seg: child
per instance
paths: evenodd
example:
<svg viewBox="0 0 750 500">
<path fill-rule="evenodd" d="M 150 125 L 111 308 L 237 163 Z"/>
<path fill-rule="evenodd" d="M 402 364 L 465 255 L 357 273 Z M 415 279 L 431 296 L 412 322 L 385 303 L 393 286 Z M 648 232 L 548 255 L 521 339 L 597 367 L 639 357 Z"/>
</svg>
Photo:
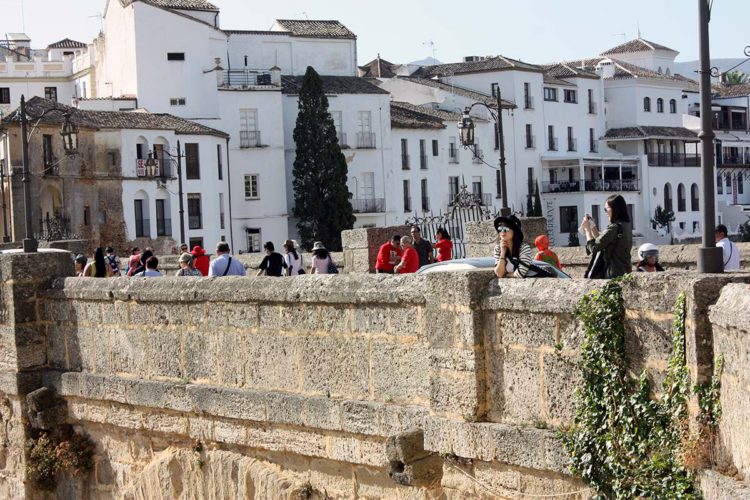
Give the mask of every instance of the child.
<svg viewBox="0 0 750 500">
<path fill-rule="evenodd" d="M 535 245 L 539 251 L 535 256 L 534 260 L 542 261 L 554 266 L 561 270 L 563 269 L 558 258 L 557 254 L 549 249 L 549 238 L 545 235 L 540 235 L 535 240 Z"/>
</svg>

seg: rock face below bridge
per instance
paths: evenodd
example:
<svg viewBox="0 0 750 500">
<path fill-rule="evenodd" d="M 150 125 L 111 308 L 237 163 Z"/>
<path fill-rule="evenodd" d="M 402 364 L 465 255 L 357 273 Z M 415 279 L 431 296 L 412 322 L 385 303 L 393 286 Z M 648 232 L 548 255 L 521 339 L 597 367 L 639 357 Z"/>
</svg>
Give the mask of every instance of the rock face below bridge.
<svg viewBox="0 0 750 500">
<path fill-rule="evenodd" d="M 35 425 L 69 424 L 96 444 L 93 471 L 80 477 L 60 476 L 56 494 L 58 498 L 272 498 L 446 498 L 518 498 L 525 494 L 563 494 L 562 498 L 586 498 L 591 492 L 567 471 L 567 460 L 554 429 L 572 420 L 582 331 L 573 314 L 577 299 L 602 283 L 572 280 L 496 280 L 487 272 L 401 276 L 359 274 L 286 278 L 73 279 L 69 253 L 0 254 L 0 392 L 0 432 L 9 444 L 0 459 L 0 496 L 5 498 L 44 497 L 26 477 L 24 443 Z M 703 276 L 684 272 L 635 277 L 625 288 L 627 347 L 632 364 L 660 382 L 670 350 L 672 307 L 680 290 L 688 297 L 687 353 L 694 379 L 703 380 L 711 373 L 716 346 L 743 352 L 743 321 L 726 310 L 745 306 L 732 298 L 746 289 L 750 275 Z M 727 403 L 719 441 L 728 466 L 745 473 L 747 453 L 739 439 L 746 407 Z M 706 475 L 709 491 L 740 491 L 741 484 L 731 478 Z M 737 376 L 743 357 L 727 356 L 726 377 Z M 726 379 L 736 398 L 748 399 L 746 384 Z"/>
</svg>

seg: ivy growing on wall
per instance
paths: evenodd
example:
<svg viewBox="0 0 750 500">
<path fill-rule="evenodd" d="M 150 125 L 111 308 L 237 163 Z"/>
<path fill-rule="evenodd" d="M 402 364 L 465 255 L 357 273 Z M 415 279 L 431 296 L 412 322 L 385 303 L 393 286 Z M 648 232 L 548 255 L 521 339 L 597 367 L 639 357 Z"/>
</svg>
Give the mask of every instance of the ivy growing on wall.
<svg viewBox="0 0 750 500">
<path fill-rule="evenodd" d="M 684 294 L 679 295 L 674 313 L 673 353 L 669 361 L 660 399 L 652 399 L 650 383 L 644 371 L 637 379 L 628 374 L 625 351 L 624 306 L 622 291 L 623 279 L 609 281 L 602 289 L 594 291 L 582 298 L 575 312 L 586 330 L 579 366 L 583 380 L 577 394 L 577 412 L 573 426 L 561 433 L 563 444 L 572 461 L 571 470 L 598 491 L 599 498 L 668 498 L 685 499 L 700 498 L 700 493 L 695 487 L 691 471 L 685 466 L 686 447 L 695 446 L 700 436 L 691 435 L 688 425 L 687 402 L 691 393 L 685 358 L 685 332 L 686 302 Z M 714 425 L 718 418 L 718 383 L 716 378 L 705 390 L 706 419 Z"/>
</svg>

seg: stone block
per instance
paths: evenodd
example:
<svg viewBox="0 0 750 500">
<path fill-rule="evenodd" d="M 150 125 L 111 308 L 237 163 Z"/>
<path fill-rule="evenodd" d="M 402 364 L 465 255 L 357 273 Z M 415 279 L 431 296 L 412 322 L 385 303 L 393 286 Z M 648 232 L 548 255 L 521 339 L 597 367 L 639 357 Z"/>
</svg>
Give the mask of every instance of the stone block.
<svg viewBox="0 0 750 500">
<path fill-rule="evenodd" d="M 430 367 L 434 369 L 464 372 L 476 372 L 484 369 L 484 359 L 482 354 L 472 349 L 452 349 L 432 348 L 428 350 L 429 356 L 429 361 Z"/>
<path fill-rule="evenodd" d="M 247 428 L 247 445 L 254 448 L 265 449 L 271 451 L 290 452 L 301 455 L 317 457 L 323 457 L 327 456 L 326 449 L 326 443 L 328 439 L 323 435 L 295 430 L 270 427 L 259 427 L 251 426 Z"/>
<path fill-rule="evenodd" d="M 379 431 L 379 435 L 390 435 L 422 428 L 424 419 L 429 415 L 429 411 L 428 407 L 410 406 L 381 405 L 378 411 Z"/>
<path fill-rule="evenodd" d="M 378 413 L 379 405 L 374 403 L 354 401 L 345 401 L 341 403 L 341 412 L 342 428 L 344 431 L 358 434 L 376 435 L 378 431 Z"/>
<path fill-rule="evenodd" d="M 489 389 L 491 400 L 491 421 L 513 423 L 524 423 L 531 424 L 541 418 L 541 367 L 540 354 L 533 351 L 510 350 L 502 352 L 493 352 L 489 357 Z"/>
<path fill-rule="evenodd" d="M 410 463 L 425 458 L 433 453 L 424 449 L 424 434 L 422 430 L 418 429 L 389 436 L 386 440 L 385 447 L 386 456 L 390 462 Z"/>
<path fill-rule="evenodd" d="M 143 428 L 153 432 L 176 435 L 183 435 L 187 434 L 188 424 L 188 419 L 184 416 L 159 412 L 147 412 L 142 415 L 142 422 Z"/>
<path fill-rule="evenodd" d="M 335 436 L 329 436 L 326 456 L 331 459 L 351 463 L 369 465 L 377 467 L 385 467 L 388 463 L 382 442 L 359 438 L 346 436 Z"/>
<path fill-rule="evenodd" d="M 180 340 L 181 335 L 178 331 L 157 329 L 148 331 L 147 336 L 147 359 L 148 373 L 150 377 L 159 377 L 175 379 L 179 379 L 183 377 L 180 362 L 181 355 Z"/>
<path fill-rule="evenodd" d="M 191 411 L 193 407 L 192 401 L 188 396 L 185 385 L 154 381 L 127 381 L 127 403 L 136 406 L 140 406 L 159 409 L 163 408 L 178 411 Z"/>
<path fill-rule="evenodd" d="M 326 398 L 319 398 L 305 397 L 303 406 L 301 412 L 302 425 L 306 427 L 312 428 L 332 430 L 338 430 L 342 429 L 342 423 L 341 410 L 339 402 Z"/>
<path fill-rule="evenodd" d="M 650 360 L 666 360 L 672 355 L 673 318 L 671 314 L 651 314 L 646 311 L 638 311 L 628 310 L 626 316 L 624 324 L 626 329 L 625 344 L 626 355 L 633 370 L 638 373 L 642 370 L 644 363 Z"/>
<path fill-rule="evenodd" d="M 370 395 L 369 342 L 365 340 L 346 338 L 307 337 L 299 340 L 299 349 L 301 378 L 303 391 L 318 394 L 322 394 L 337 398 L 368 399 Z"/>
<path fill-rule="evenodd" d="M 112 331 L 110 335 L 111 341 L 111 373 L 117 373 L 140 374 L 146 374 L 146 364 L 147 334 L 141 329 L 136 330 L 120 330 Z"/>
<path fill-rule="evenodd" d="M 223 389 L 215 387 L 190 385 L 187 388 L 187 392 L 192 401 L 193 411 L 197 413 L 205 413 L 210 415 L 241 420 L 265 421 L 267 417 L 266 408 L 266 401 L 264 395 L 255 391 L 236 389 Z"/>
<path fill-rule="evenodd" d="M 350 230 L 346 230 L 341 232 L 342 246 L 345 249 L 359 249 L 368 247 L 368 242 L 367 229 L 352 229 Z"/>
<path fill-rule="evenodd" d="M 495 445 L 495 461 L 532 469 L 543 470 L 547 469 L 546 452 L 546 440 L 549 435 L 555 435 L 551 431 L 500 425 L 493 425 L 491 429 L 491 438 Z"/>
<path fill-rule="evenodd" d="M 294 337 L 289 337 L 272 334 L 250 334 L 245 336 L 245 340 L 241 347 L 245 365 L 244 369 L 246 386 L 261 389 L 294 392 L 298 391 L 300 386 L 298 363 L 300 338 Z"/>
<path fill-rule="evenodd" d="M 544 373 L 542 413 L 545 420 L 550 421 L 557 425 L 561 423 L 572 423 L 575 416 L 576 406 L 575 389 L 580 386 L 580 371 L 577 358 L 556 354 L 544 354 L 543 362 L 544 368 Z"/>
<path fill-rule="evenodd" d="M 350 323 L 350 312 L 348 306 L 330 305 L 321 305 L 316 308 L 316 314 L 312 317 L 313 321 L 312 326 L 313 331 L 324 332 L 334 332 L 338 333 L 343 332 L 348 332 L 351 330 Z"/>
<path fill-rule="evenodd" d="M 264 405 L 266 409 L 268 421 L 274 424 L 286 424 L 300 426 L 304 425 L 303 413 L 307 397 L 298 395 L 270 392 L 264 393 Z"/>
<path fill-rule="evenodd" d="M 246 330 L 258 327 L 258 309 L 256 305 L 243 303 L 224 303 L 223 308 L 213 304 L 207 307 L 217 309 L 224 315 L 224 320 L 230 327 L 242 330 Z M 214 320 L 218 325 L 218 317 Z"/>
<path fill-rule="evenodd" d="M 485 393 L 485 387 L 484 382 L 480 380 L 473 374 L 452 374 L 449 377 L 432 376 L 430 382 L 430 407 L 433 412 L 452 415 L 466 420 L 473 421 L 481 419 L 483 410 L 483 400 Z"/>
<path fill-rule="evenodd" d="M 284 320 L 286 319 L 281 316 L 284 314 L 284 308 L 279 305 L 267 305 L 263 304 L 259 306 L 259 327 L 265 331 L 273 331 L 281 329 Z"/>
<path fill-rule="evenodd" d="M 364 305 L 352 309 L 351 314 L 351 330 L 358 333 L 386 333 L 388 329 L 388 315 L 391 309 L 383 307 L 372 307 Z"/>
<path fill-rule="evenodd" d="M 126 325 L 129 321 L 128 315 L 129 307 L 126 302 L 118 301 L 113 302 L 105 302 L 101 303 L 101 318 L 103 324 L 109 324 Z"/>
<path fill-rule="evenodd" d="M 373 340 L 371 350 L 372 363 L 371 374 L 375 400 L 390 400 L 403 403 L 416 403 L 429 400 L 429 361 L 427 355 L 427 350 L 422 343 L 402 344 Z"/>
<path fill-rule="evenodd" d="M 494 331 L 489 331 L 488 336 L 491 343 L 496 346 L 505 345 L 519 345 L 531 347 L 552 346 L 558 341 L 558 319 L 556 315 L 550 314 L 535 314 L 524 311 L 501 311 L 496 314 Z"/>
<path fill-rule="evenodd" d="M 237 387 L 243 385 L 245 378 L 244 372 L 245 362 L 241 346 L 245 343 L 246 334 L 242 331 L 227 331 L 221 330 L 217 332 L 217 356 L 218 364 L 217 368 L 218 372 L 217 379 L 218 384 Z"/>
<path fill-rule="evenodd" d="M 187 330 L 182 333 L 183 349 L 184 371 L 184 376 L 191 381 L 215 381 L 217 369 L 217 357 L 216 334 L 205 331 L 199 331 Z"/>
</svg>

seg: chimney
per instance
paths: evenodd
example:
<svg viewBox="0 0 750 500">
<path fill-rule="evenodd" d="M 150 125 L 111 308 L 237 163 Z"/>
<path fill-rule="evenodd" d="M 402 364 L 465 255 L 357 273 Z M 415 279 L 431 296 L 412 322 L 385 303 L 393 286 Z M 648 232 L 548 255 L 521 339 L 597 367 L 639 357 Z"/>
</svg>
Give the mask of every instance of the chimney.
<svg viewBox="0 0 750 500">
<path fill-rule="evenodd" d="M 616 67 L 614 62 L 609 59 L 602 59 L 596 66 L 596 72 L 602 79 L 610 78 L 614 77 Z"/>
<path fill-rule="evenodd" d="M 281 84 L 281 68 L 275 65 L 270 69 L 271 73 L 271 81 L 272 85 L 279 86 L 280 88 Z"/>
</svg>

